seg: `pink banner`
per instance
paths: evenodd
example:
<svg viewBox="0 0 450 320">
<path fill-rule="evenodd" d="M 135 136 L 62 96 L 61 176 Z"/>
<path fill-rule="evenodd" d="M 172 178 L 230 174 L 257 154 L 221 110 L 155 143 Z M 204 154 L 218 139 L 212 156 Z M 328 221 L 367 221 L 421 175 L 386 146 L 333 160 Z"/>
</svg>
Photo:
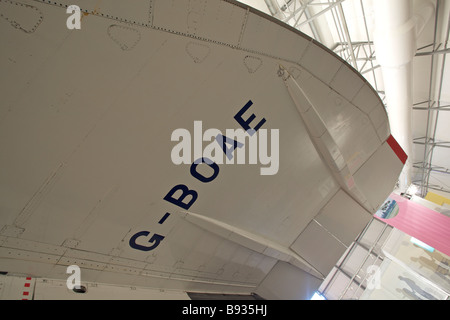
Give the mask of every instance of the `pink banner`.
<svg viewBox="0 0 450 320">
<path fill-rule="evenodd" d="M 375 217 L 436 249 L 445 254 L 450 256 L 450 218 L 442 214 L 395 194 L 392 193 L 375 215 Z"/>
</svg>

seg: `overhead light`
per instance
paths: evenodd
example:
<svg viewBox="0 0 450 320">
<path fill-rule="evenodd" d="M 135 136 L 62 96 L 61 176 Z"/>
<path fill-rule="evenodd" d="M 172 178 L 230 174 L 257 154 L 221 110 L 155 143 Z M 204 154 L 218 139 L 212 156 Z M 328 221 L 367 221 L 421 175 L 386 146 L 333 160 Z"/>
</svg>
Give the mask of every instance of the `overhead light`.
<svg viewBox="0 0 450 320">
<path fill-rule="evenodd" d="M 414 244 L 430 252 L 434 252 L 435 249 L 434 248 L 419 240 L 413 237 L 411 237 L 410 241 Z"/>
<path fill-rule="evenodd" d="M 412 184 L 408 187 L 407 192 L 407 194 L 412 195 L 416 195 L 420 190 L 419 191 L 419 186 Z"/>
<path fill-rule="evenodd" d="M 326 298 L 324 296 L 317 292 L 316 291 L 310 300 L 326 300 Z"/>
</svg>

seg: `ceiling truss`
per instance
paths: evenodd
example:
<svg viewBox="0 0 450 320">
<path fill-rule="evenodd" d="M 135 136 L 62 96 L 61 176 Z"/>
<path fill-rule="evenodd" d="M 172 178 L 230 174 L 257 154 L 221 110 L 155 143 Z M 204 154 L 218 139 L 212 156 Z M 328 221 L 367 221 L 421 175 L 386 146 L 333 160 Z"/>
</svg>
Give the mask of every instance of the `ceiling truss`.
<svg viewBox="0 0 450 320">
<path fill-rule="evenodd" d="M 382 83 L 380 66 L 377 62 L 375 49 L 367 15 L 370 10 L 370 2 L 365 0 L 265 0 L 266 5 L 273 16 L 311 36 L 316 40 L 327 46 L 361 73 L 372 85 L 379 94 L 383 101 L 385 101 L 384 90 Z M 450 51 L 448 43 L 450 28 L 450 15 L 448 9 L 443 0 L 436 0 L 436 6 L 432 42 L 417 49 L 416 59 L 428 58 L 429 62 L 428 97 L 425 101 L 414 101 L 413 110 L 413 116 L 422 116 L 426 111 L 425 129 L 419 138 L 414 138 L 413 144 L 422 146 L 420 152 L 416 150 L 414 156 L 414 165 L 413 184 L 419 187 L 418 195 L 425 197 L 429 189 L 450 192 L 450 179 L 439 184 L 434 175 L 444 173 L 447 177 L 447 169 L 441 171 L 442 166 L 434 163 L 435 148 L 450 148 L 450 136 L 443 141 L 437 139 L 436 132 L 441 124 L 440 117 L 441 112 L 450 111 L 450 103 L 442 100 L 444 77 L 444 70 L 446 70 L 446 56 Z M 363 19 L 358 39 L 352 38 L 352 33 L 349 27 L 348 15 L 356 13 Z M 326 43 L 323 34 L 325 29 L 329 29 L 334 35 L 335 43 Z M 349 7 L 352 7 L 353 13 L 349 13 Z M 326 15 L 327 23 L 323 22 Z M 446 167 L 450 167 L 450 161 Z"/>
</svg>

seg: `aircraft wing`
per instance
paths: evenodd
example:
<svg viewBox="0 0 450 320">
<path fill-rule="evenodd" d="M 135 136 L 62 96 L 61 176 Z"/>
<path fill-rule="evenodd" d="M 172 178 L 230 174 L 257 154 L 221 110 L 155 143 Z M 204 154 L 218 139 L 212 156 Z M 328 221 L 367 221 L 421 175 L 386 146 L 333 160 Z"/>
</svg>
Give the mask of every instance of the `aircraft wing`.
<svg viewBox="0 0 450 320">
<path fill-rule="evenodd" d="M 119 0 L 79 0 L 81 30 L 68 28 L 75 11 L 67 12 L 70 0 L 0 0 L 0 99 L 0 271 L 65 280 L 68 265 L 80 266 L 83 281 L 179 290 L 187 292 L 257 293 L 264 298 L 305 298 L 314 291 L 393 189 L 407 156 L 391 136 L 385 106 L 368 82 L 335 54 L 307 36 L 239 2 L 227 0 L 135 0 L 127 4 Z"/>
</svg>

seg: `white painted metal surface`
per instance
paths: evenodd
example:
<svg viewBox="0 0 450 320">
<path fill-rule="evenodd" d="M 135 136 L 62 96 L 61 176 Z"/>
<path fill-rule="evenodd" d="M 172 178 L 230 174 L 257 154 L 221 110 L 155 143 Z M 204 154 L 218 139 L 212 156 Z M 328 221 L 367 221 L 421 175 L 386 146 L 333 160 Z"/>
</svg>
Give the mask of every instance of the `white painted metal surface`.
<svg viewBox="0 0 450 320">
<path fill-rule="evenodd" d="M 392 191 L 403 164 L 388 142 L 390 134 L 386 112 L 378 96 L 368 83 L 347 64 L 313 40 L 265 15 L 234 1 L 188 1 L 140 0 L 128 7 L 118 0 L 99 3 L 85 0 L 78 3 L 83 11 L 80 30 L 68 30 L 66 26 L 68 1 L 1 1 L 0 41 L 4 44 L 0 53 L 1 81 L 0 136 L 0 271 L 13 271 L 37 277 L 67 279 L 66 266 L 77 265 L 82 269 L 84 281 L 185 291 L 237 293 L 267 292 L 267 283 L 283 274 L 275 267 L 279 260 L 289 263 L 307 278 L 312 290 L 344 251 L 349 241 L 361 231 L 364 223 Z M 243 128 L 238 116 L 242 110 L 241 119 L 253 128 L 264 119 L 262 129 L 279 130 L 279 168 L 274 175 L 261 175 L 260 169 L 268 164 L 221 164 L 215 166 L 185 164 L 175 165 L 171 159 L 173 131 L 181 128 L 191 132 L 194 141 L 210 128 L 221 130 Z M 312 118 L 302 117 L 300 107 L 289 89 L 290 83 L 298 87 L 313 107 Z M 203 218 L 193 221 L 183 216 L 187 210 Z M 203 132 L 194 132 L 196 121 L 201 121 Z M 287 272 L 284 282 L 295 276 L 295 272 Z M 183 200 L 188 190 L 197 192 Z M 338 159 L 341 166 L 336 167 L 331 162 Z M 279 297 L 290 296 L 290 289 Z M 203 140 L 203 149 L 211 143 Z M 261 130 L 255 135 L 262 141 Z M 334 216 L 330 206 L 337 208 Z"/>
<path fill-rule="evenodd" d="M 30 300 L 34 299 L 34 292 L 36 281 L 36 279 L 29 277 L 10 276 L 0 275 L 0 300 Z"/>
<path fill-rule="evenodd" d="M 36 279 L 28 277 L 4 275 L 0 275 L 0 299 L 3 300 L 103 300 L 107 299 L 118 300 L 190 300 L 186 292 L 128 286 L 112 285 L 84 282 L 82 284 L 85 290 L 82 292 L 77 292 L 68 288 L 65 280 L 45 279 Z"/>
<path fill-rule="evenodd" d="M 188 296 L 185 292 L 168 290 L 145 288 L 136 286 L 112 285 L 93 283 L 82 283 L 86 290 L 84 293 L 78 293 L 67 288 L 66 281 L 45 279 L 37 279 L 34 297 L 35 300 L 122 300 L 189 300 Z"/>
</svg>

